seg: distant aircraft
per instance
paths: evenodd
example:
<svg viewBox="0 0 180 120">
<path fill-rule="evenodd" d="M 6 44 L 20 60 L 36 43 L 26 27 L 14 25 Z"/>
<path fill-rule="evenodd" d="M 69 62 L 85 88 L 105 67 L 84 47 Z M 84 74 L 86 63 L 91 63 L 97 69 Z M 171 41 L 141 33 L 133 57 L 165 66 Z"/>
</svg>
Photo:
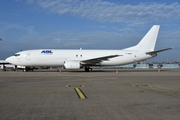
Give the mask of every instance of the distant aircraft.
<svg viewBox="0 0 180 120">
<path fill-rule="evenodd" d="M 157 53 L 168 50 L 173 48 L 169 48 L 158 50 L 154 50 L 160 26 L 161 25 L 154 25 L 142 39 L 137 45 L 121 50 L 82 50 L 84 49 L 76 50 L 70 50 L 50 49 L 44 49 L 30 50 L 22 51 L 17 53 L 13 56 L 7 58 L 6 60 L 10 63 L 15 65 L 26 66 L 25 69 L 26 71 L 30 69 L 31 68 L 43 66 L 64 66 L 65 69 L 79 69 L 84 68 L 86 72 L 91 70 L 91 66 L 116 66 L 128 64 L 137 62 L 141 61 L 157 56 Z"/>
<path fill-rule="evenodd" d="M 1 37 L 0 40 L 1 41 L 2 41 Z"/>
</svg>

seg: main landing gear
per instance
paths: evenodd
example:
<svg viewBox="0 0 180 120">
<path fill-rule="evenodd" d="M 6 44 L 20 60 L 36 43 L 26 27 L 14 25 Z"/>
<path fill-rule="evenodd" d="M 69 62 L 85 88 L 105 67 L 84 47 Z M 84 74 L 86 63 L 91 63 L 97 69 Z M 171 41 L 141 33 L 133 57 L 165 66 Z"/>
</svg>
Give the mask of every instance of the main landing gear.
<svg viewBox="0 0 180 120">
<path fill-rule="evenodd" d="M 87 72 L 91 71 L 92 73 L 93 69 L 89 66 L 85 66 L 85 72 Z"/>
<path fill-rule="evenodd" d="M 34 68 L 27 67 L 26 66 L 24 70 L 23 68 L 23 72 L 34 71 Z"/>
</svg>

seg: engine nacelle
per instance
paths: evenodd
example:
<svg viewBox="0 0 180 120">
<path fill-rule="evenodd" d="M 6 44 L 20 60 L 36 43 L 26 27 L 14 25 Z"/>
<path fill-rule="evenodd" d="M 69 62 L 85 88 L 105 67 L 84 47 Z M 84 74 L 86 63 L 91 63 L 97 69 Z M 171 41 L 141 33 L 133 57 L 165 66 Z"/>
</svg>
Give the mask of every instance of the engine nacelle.
<svg viewBox="0 0 180 120">
<path fill-rule="evenodd" d="M 81 67 L 80 62 L 78 61 L 65 61 L 64 64 L 64 68 L 67 69 L 80 69 Z"/>
</svg>

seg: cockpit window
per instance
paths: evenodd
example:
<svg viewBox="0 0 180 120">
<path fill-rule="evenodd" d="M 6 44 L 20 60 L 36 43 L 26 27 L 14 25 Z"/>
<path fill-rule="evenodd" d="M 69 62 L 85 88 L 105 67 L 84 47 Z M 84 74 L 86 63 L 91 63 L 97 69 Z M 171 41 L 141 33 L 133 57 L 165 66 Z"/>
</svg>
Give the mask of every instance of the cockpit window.
<svg viewBox="0 0 180 120">
<path fill-rule="evenodd" d="M 20 54 L 16 54 L 13 56 L 20 56 Z"/>
</svg>

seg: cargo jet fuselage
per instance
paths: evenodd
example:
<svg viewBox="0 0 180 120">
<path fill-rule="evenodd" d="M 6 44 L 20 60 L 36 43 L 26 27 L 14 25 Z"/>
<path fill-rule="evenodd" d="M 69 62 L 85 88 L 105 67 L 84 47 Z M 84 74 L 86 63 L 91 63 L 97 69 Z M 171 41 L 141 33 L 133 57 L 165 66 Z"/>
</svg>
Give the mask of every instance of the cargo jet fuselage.
<svg viewBox="0 0 180 120">
<path fill-rule="evenodd" d="M 156 42 L 159 29 L 160 25 L 154 25 L 149 31 L 142 39 L 137 45 L 121 50 L 81 50 L 83 49 L 75 50 L 70 50 L 50 49 L 46 49 L 28 50 L 19 52 L 15 54 L 15 55 L 8 58 L 5 60 L 12 64 L 22 66 L 26 66 L 26 68 L 34 67 L 47 66 L 64 66 L 65 69 L 76 69 L 85 68 L 85 71 L 89 71 L 90 67 L 93 66 L 116 66 L 128 64 L 136 62 L 141 61 L 157 56 L 157 53 L 160 52 L 171 49 L 172 48 L 168 48 L 154 51 L 154 49 Z"/>
</svg>

